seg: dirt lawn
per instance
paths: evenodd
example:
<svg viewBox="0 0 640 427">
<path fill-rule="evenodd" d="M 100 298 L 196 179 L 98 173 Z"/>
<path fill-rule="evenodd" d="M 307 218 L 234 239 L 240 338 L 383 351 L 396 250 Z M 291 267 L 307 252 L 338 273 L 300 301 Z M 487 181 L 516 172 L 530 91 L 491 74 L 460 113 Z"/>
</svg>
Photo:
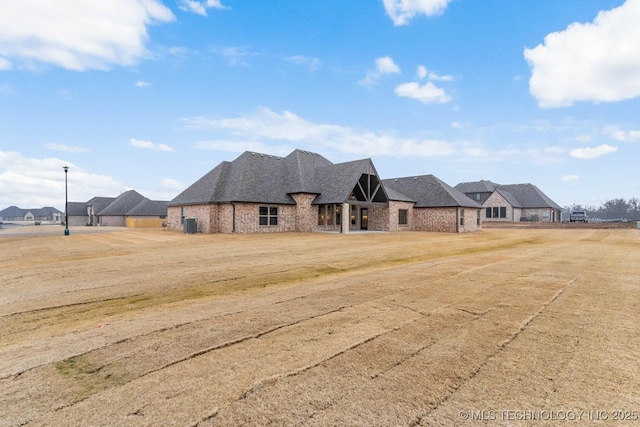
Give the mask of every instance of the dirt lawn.
<svg viewBox="0 0 640 427">
<path fill-rule="evenodd" d="M 133 230 L 64 236 L 0 236 L 0 426 L 169 426 L 283 425 L 287 426 L 612 425 L 640 425 L 640 229 L 516 229 L 496 228 L 462 235 L 422 233 L 227 235 L 186 235 L 177 232 Z"/>
</svg>

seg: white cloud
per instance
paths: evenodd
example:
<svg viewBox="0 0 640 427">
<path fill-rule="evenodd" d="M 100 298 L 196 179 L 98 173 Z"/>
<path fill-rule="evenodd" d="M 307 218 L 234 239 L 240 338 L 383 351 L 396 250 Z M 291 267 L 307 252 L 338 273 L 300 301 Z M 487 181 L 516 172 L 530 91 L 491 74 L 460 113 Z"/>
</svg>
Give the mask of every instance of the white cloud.
<svg viewBox="0 0 640 427">
<path fill-rule="evenodd" d="M 575 175 L 565 175 L 561 177 L 561 181 L 567 182 L 570 181 L 577 181 L 579 180 L 579 176 L 574 174 Z"/>
<path fill-rule="evenodd" d="M 590 148 L 592 147 L 574 149 L 570 151 L 570 156 L 575 158 L 582 159 L 591 159 L 599 157 L 607 154 L 612 153 L 617 151 L 617 147 L 610 146 L 605 144 L 594 147 Z"/>
<path fill-rule="evenodd" d="M 184 11 L 191 12 L 198 14 L 202 16 L 207 16 L 207 9 L 213 8 L 218 9 L 230 9 L 222 4 L 220 0 L 208 0 L 204 1 L 188 0 L 180 0 L 179 4 L 179 8 Z"/>
<path fill-rule="evenodd" d="M 311 72 L 316 72 L 322 63 L 318 58 L 302 56 L 303 55 L 295 55 L 286 58 L 286 60 L 292 63 L 308 67 Z"/>
<path fill-rule="evenodd" d="M 582 134 L 577 136 L 575 138 L 578 142 L 587 143 L 588 143 L 592 141 L 592 137 L 589 135 Z"/>
<path fill-rule="evenodd" d="M 113 65 L 128 66 L 135 64 L 148 54 L 144 44 L 148 40 L 147 25 L 171 21 L 175 19 L 173 13 L 158 0 L 121 0 L 97 1 L 75 0 L 56 1 L 40 0 L 0 1 L 0 68 L 7 68 L 15 65 L 33 68 L 39 63 L 45 63 L 73 70 L 106 69 Z"/>
<path fill-rule="evenodd" d="M 432 71 L 430 71 L 423 65 L 419 65 L 417 69 L 416 74 L 419 80 L 426 78 L 433 81 L 453 81 L 454 77 L 450 75 L 440 75 Z"/>
<path fill-rule="evenodd" d="M 438 140 L 401 138 L 388 134 L 379 134 L 369 131 L 361 131 L 345 126 L 315 123 L 287 111 L 280 113 L 264 108 L 255 115 L 235 118 L 211 119 L 200 117 L 182 119 L 188 129 L 225 131 L 241 140 L 235 143 L 231 140 L 225 141 L 212 141 L 199 143 L 199 148 L 205 148 L 230 151 L 238 151 L 239 146 L 243 150 L 272 152 L 272 145 L 262 141 L 271 140 L 299 146 L 305 145 L 315 150 L 319 147 L 330 148 L 343 153 L 366 155 L 394 156 L 399 157 L 412 156 L 429 157 L 455 154 L 456 151 L 450 143 Z M 288 146 L 285 153 L 289 151 Z"/>
<path fill-rule="evenodd" d="M 205 150 L 221 151 L 224 152 L 241 153 L 248 151 L 262 153 L 267 153 L 278 155 L 286 155 L 293 150 L 288 146 L 275 146 L 267 145 L 261 142 L 251 141 L 212 140 L 214 141 L 200 141 L 195 144 L 195 148 Z"/>
<path fill-rule="evenodd" d="M 391 57 L 387 56 L 385 57 L 380 57 L 375 60 L 376 65 L 375 70 L 370 70 L 366 75 L 358 84 L 365 86 L 370 86 L 376 84 L 383 74 L 399 74 L 401 71 L 399 67 L 395 63 Z"/>
<path fill-rule="evenodd" d="M 448 103 L 452 98 L 442 89 L 435 86 L 431 81 L 421 86 L 415 82 L 411 82 L 402 84 L 396 87 L 395 92 L 398 96 L 412 98 L 426 104 L 433 103 Z"/>
<path fill-rule="evenodd" d="M 413 18 L 419 14 L 423 14 L 427 16 L 431 16 L 440 14 L 444 11 L 451 0 L 382 0 L 387 13 L 394 23 L 394 25 L 399 26 L 407 24 Z"/>
<path fill-rule="evenodd" d="M 229 47 L 215 48 L 213 50 L 214 52 L 224 57 L 227 61 L 229 65 L 236 66 L 246 66 L 250 65 L 243 59 L 251 56 L 255 56 L 256 54 L 251 52 L 246 46 L 227 46 Z"/>
<path fill-rule="evenodd" d="M 14 205 L 24 208 L 34 208 L 46 206 L 52 206 L 63 210 L 65 198 L 65 174 L 62 167 L 69 166 L 68 179 L 68 195 L 69 201 L 86 201 L 95 196 L 102 196 L 117 195 L 127 188 L 110 176 L 93 174 L 75 165 L 56 158 L 28 158 L 17 152 L 8 152 L 0 151 L 0 206 L 7 206 Z"/>
<path fill-rule="evenodd" d="M 60 144 L 52 143 L 45 143 L 44 146 L 52 150 L 66 152 L 81 153 L 90 151 L 85 147 L 73 146 L 72 146 Z"/>
<path fill-rule="evenodd" d="M 605 133 L 614 139 L 619 141 L 626 142 L 633 142 L 640 141 L 640 131 L 632 130 L 628 131 L 624 131 L 619 129 L 615 127 L 609 127 L 605 129 Z"/>
<path fill-rule="evenodd" d="M 161 185 L 165 188 L 173 190 L 180 190 L 185 188 L 185 186 L 178 181 L 174 179 L 168 178 L 166 178 L 161 181 Z"/>
<path fill-rule="evenodd" d="M 608 11 L 601 11 L 592 23 L 573 23 L 563 31 L 548 34 L 543 43 L 532 49 L 524 49 L 524 55 L 532 71 L 529 83 L 531 95 L 536 98 L 540 107 L 557 107 L 570 106 L 575 102 L 583 101 L 602 102 L 613 102 L 640 96 L 640 24 L 640 0 L 627 0 L 623 5 Z"/>
<path fill-rule="evenodd" d="M 150 149 L 150 150 L 159 151 L 171 152 L 176 151 L 171 147 L 164 144 L 156 144 L 149 141 L 139 140 L 132 138 L 130 140 L 130 145 L 131 145 L 137 148 Z"/>
<path fill-rule="evenodd" d="M 144 81 L 138 80 L 140 81 L 136 81 L 135 86 L 139 88 L 142 88 L 151 87 L 151 83 Z"/>
</svg>

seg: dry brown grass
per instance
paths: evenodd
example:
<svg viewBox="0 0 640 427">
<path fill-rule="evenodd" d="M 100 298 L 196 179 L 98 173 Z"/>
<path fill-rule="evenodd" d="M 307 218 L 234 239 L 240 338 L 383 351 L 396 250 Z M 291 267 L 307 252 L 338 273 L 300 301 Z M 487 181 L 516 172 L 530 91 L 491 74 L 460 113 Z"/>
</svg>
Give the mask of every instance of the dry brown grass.
<svg viewBox="0 0 640 427">
<path fill-rule="evenodd" d="M 508 418 L 538 411 L 640 411 L 640 328 L 637 308 L 640 304 L 640 230 L 627 229 L 499 229 L 470 234 L 408 233 L 369 234 L 187 235 L 165 231 L 131 230 L 110 233 L 63 236 L 0 236 L 0 426 L 79 425 L 311 425 L 593 425 L 586 412 L 576 421 L 523 421 Z M 496 418 L 490 421 L 465 420 L 462 413 Z"/>
</svg>

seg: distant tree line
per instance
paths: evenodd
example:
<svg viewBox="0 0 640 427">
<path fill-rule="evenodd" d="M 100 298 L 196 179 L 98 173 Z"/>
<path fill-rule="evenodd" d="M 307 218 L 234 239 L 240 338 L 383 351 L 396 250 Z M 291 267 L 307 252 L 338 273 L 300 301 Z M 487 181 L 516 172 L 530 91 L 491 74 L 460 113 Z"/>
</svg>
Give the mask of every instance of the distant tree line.
<svg viewBox="0 0 640 427">
<path fill-rule="evenodd" d="M 640 200 L 635 197 L 628 200 L 621 198 L 614 199 L 605 201 L 600 207 L 592 206 L 573 205 L 565 207 L 563 211 L 563 218 L 567 218 L 571 211 L 586 211 L 591 219 L 614 220 L 640 220 Z"/>
</svg>

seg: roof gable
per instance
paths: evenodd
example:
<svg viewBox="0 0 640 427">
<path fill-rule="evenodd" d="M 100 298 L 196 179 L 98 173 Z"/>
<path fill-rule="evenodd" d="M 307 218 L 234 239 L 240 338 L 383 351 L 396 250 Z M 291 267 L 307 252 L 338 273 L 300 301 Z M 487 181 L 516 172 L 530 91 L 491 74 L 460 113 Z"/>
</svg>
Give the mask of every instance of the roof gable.
<svg viewBox="0 0 640 427">
<path fill-rule="evenodd" d="M 454 188 L 463 193 L 490 193 L 494 192 L 496 188 L 500 185 L 491 181 L 485 180 L 479 180 L 481 181 L 472 182 L 458 183 Z"/>
<path fill-rule="evenodd" d="M 137 204 L 131 209 L 127 212 L 127 216 L 167 216 L 167 201 L 155 201 L 145 198 Z"/>
<path fill-rule="evenodd" d="M 312 204 L 338 204 L 347 202 L 364 175 L 367 175 L 375 178 L 371 183 L 367 180 L 364 185 L 360 184 L 364 198 L 371 197 L 375 199 L 369 202 L 388 203 L 388 197 L 371 159 L 364 159 L 348 162 L 317 168 L 314 175 L 315 183 L 318 195 Z"/>
<path fill-rule="evenodd" d="M 97 215 L 102 216 L 122 216 L 126 215 L 128 211 L 145 198 L 134 190 L 129 190 L 119 196 L 112 202 L 106 207 L 97 213 Z"/>
<path fill-rule="evenodd" d="M 562 208 L 542 192 L 539 188 L 532 184 L 528 183 L 524 184 L 501 185 L 496 188 L 511 193 L 520 204 L 522 208 L 547 208 L 560 209 Z"/>
<path fill-rule="evenodd" d="M 472 200 L 460 191 L 448 185 L 433 175 L 422 175 L 422 176 L 388 179 L 383 181 L 384 185 L 416 201 L 415 208 L 426 207 L 464 207 L 481 208 L 479 204 Z"/>
</svg>

